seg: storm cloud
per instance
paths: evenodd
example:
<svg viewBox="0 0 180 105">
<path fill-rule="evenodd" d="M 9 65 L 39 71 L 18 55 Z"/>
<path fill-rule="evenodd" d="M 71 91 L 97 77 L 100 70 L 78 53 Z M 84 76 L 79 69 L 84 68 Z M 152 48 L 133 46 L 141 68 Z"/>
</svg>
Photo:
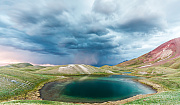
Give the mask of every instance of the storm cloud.
<svg viewBox="0 0 180 105">
<path fill-rule="evenodd" d="M 178 24 L 180 21 L 178 17 L 179 11 L 175 11 L 173 8 L 179 8 L 179 0 L 168 1 L 170 0 L 147 0 L 145 1 L 139 0 L 67 0 L 2 0 L 0 2 L 0 45 L 9 47 L 34 53 L 47 55 L 51 62 L 51 64 L 64 64 L 63 60 L 67 63 L 82 63 L 96 65 L 102 65 L 106 64 L 113 65 L 125 60 L 134 58 L 146 53 L 156 47 L 161 43 L 176 37 L 178 36 L 177 34 L 171 35 L 173 29 L 177 28 Z M 41 60 L 36 61 L 31 59 L 30 62 L 41 63 L 46 63 Z M 53 62 L 54 56 L 61 57 Z M 43 55 L 41 59 L 47 59 Z"/>
</svg>

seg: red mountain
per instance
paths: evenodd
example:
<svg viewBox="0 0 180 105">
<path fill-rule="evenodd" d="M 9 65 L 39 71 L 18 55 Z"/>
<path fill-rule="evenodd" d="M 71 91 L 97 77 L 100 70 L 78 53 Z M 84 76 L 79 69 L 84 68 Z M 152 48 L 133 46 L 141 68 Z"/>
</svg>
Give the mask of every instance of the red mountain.
<svg viewBox="0 0 180 105">
<path fill-rule="evenodd" d="M 118 64 L 117 66 L 121 66 L 136 65 L 144 64 L 146 66 L 141 66 L 144 67 L 150 66 L 163 64 L 173 59 L 180 57 L 180 37 L 178 38 L 176 38 L 169 41 L 161 45 L 152 51 L 139 57 L 135 59 Z"/>
</svg>

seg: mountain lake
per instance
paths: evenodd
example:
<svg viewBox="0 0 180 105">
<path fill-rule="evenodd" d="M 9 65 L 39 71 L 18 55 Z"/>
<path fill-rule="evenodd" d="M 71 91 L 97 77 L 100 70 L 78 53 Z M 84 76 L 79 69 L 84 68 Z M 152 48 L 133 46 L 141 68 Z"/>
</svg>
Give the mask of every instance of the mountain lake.
<svg viewBox="0 0 180 105">
<path fill-rule="evenodd" d="M 110 101 L 122 100 L 136 95 L 143 94 L 149 94 L 156 93 L 156 90 L 153 89 L 149 86 L 140 83 L 135 80 L 140 79 L 144 78 L 142 77 L 130 76 L 126 75 L 113 75 L 109 76 L 99 76 L 101 77 L 95 76 L 77 76 L 73 78 L 77 78 L 75 80 L 67 81 L 64 82 L 60 81 L 51 82 L 44 85 L 44 86 L 40 91 L 40 97 L 44 100 L 58 101 L 67 102 L 75 102 L 90 103 L 94 103 Z"/>
</svg>

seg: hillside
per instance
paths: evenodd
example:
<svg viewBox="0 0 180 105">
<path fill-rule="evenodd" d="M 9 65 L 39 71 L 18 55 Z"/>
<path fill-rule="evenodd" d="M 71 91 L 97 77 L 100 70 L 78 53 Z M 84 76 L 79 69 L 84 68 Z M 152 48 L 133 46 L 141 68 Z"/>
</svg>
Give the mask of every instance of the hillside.
<svg viewBox="0 0 180 105">
<path fill-rule="evenodd" d="M 21 68 L 30 66 L 34 66 L 32 64 L 28 63 L 20 63 L 16 64 L 10 64 L 6 66 L 9 67 L 14 67 Z"/>
<path fill-rule="evenodd" d="M 36 66 L 32 66 L 32 65 L 23 63 L 25 64 L 12 64 L 14 65 L 12 66 L 8 66 L 0 67 L 0 101 L 6 100 L 11 98 L 16 99 L 17 97 L 15 96 L 23 97 L 25 97 L 21 99 L 27 98 L 28 98 L 28 97 L 27 93 L 31 91 L 36 89 L 39 85 L 45 82 L 45 83 L 50 80 L 53 80 L 57 77 L 42 75 L 32 73 L 32 71 L 40 70 Z M 29 98 L 30 99 L 34 97 L 32 94 Z M 26 65 L 30 65 L 30 66 L 23 67 Z M 22 66 L 20 67 L 19 65 L 20 65 Z"/>
<path fill-rule="evenodd" d="M 156 65 L 160 65 L 166 63 L 167 63 L 167 62 L 180 57 L 180 38 L 176 38 L 174 39 L 173 39 L 161 45 L 152 51 L 137 58 L 133 59 L 129 61 L 124 62 L 117 65 L 117 66 L 122 67 L 127 66 L 131 66 L 136 65 L 136 67 L 147 67 Z"/>
<path fill-rule="evenodd" d="M 113 71 L 115 73 L 113 74 L 118 73 L 122 74 L 122 73 L 130 75 L 143 76 L 148 77 L 150 78 L 142 78 L 142 81 L 148 81 L 151 83 L 159 84 L 160 85 L 160 89 L 159 87 L 158 90 L 162 91 L 158 93 L 149 97 L 147 97 L 137 100 L 134 101 L 130 99 L 129 101 L 125 100 L 127 102 L 131 102 L 126 104 L 157 104 L 162 103 L 162 105 L 166 105 L 167 103 L 170 105 L 176 104 L 180 102 L 179 98 L 180 90 L 179 92 L 180 87 L 179 83 L 180 77 L 180 71 L 179 67 L 180 58 L 176 58 L 160 66 L 155 67 L 141 68 L 134 68 L 124 67 L 110 66 L 105 65 L 105 66 L 99 68 L 88 65 L 78 64 L 62 65 L 50 67 L 32 66 L 20 67 L 14 66 L 10 66 L 0 67 L 0 104 L 6 104 L 4 105 L 15 104 L 22 104 L 27 105 L 32 104 L 37 105 L 42 104 L 55 105 L 59 104 L 66 105 L 75 105 L 72 103 L 68 103 L 51 101 L 41 100 L 39 97 L 38 99 L 39 95 L 38 90 L 46 83 L 51 81 L 60 80 L 64 80 L 69 79 L 73 76 L 69 76 L 67 75 L 71 75 L 94 74 L 108 74 L 105 72 L 109 72 Z M 115 101 L 111 103 L 109 104 L 119 104 L 119 101 Z M 102 103 L 102 105 L 106 105 L 106 103 Z M 63 76 L 58 76 L 60 75 L 65 75 Z M 8 101 L 8 100 L 12 100 L 13 101 Z M 168 68 L 171 67 L 173 68 Z M 177 69 L 172 69 L 175 68 Z M 72 74 L 67 74 L 70 73 Z"/>
<path fill-rule="evenodd" d="M 12 64 L 5 66 L 1 66 L 0 69 L 0 102 L 11 99 L 11 100 L 22 99 L 22 100 L 27 99 L 34 99 L 41 100 L 39 97 L 38 99 L 39 93 L 33 93 L 38 91 L 39 87 L 43 86 L 46 83 L 50 81 L 52 81 L 64 79 L 68 79 L 70 76 L 69 77 L 65 75 L 72 75 L 97 74 L 99 75 L 106 74 L 114 73 L 112 71 L 95 67 L 88 65 L 80 64 L 76 64 L 62 65 L 50 67 L 34 66 L 32 64 L 26 63 L 20 63 L 18 64 Z M 65 76 L 58 76 L 60 75 L 64 75 Z M 62 103 L 65 104 L 67 103 Z"/>
<path fill-rule="evenodd" d="M 112 71 L 98 68 L 93 66 L 81 64 L 71 64 L 67 65 L 62 65 L 58 66 L 50 67 L 45 68 L 38 71 L 35 73 L 46 74 L 61 75 L 72 75 L 87 74 L 96 74 L 101 73 L 99 74 L 104 73 L 113 73 Z"/>
</svg>

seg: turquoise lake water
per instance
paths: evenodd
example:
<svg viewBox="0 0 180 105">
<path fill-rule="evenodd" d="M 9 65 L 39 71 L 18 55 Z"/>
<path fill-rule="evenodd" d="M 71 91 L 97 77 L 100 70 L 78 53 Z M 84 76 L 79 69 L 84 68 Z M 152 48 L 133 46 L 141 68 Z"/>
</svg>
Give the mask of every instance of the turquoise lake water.
<svg viewBox="0 0 180 105">
<path fill-rule="evenodd" d="M 49 83 L 47 84 L 40 90 L 42 100 L 47 100 L 60 101 L 67 102 L 93 102 L 100 102 L 111 101 L 120 100 L 134 96 L 140 94 L 149 94 L 157 92 L 151 88 L 148 86 L 147 86 L 135 81 L 134 79 L 140 79 L 139 77 L 123 75 L 111 75 L 113 76 L 103 77 L 90 77 L 86 76 L 82 77 L 78 77 L 77 80 L 73 81 L 63 82 L 57 82 L 59 81 Z"/>
</svg>

